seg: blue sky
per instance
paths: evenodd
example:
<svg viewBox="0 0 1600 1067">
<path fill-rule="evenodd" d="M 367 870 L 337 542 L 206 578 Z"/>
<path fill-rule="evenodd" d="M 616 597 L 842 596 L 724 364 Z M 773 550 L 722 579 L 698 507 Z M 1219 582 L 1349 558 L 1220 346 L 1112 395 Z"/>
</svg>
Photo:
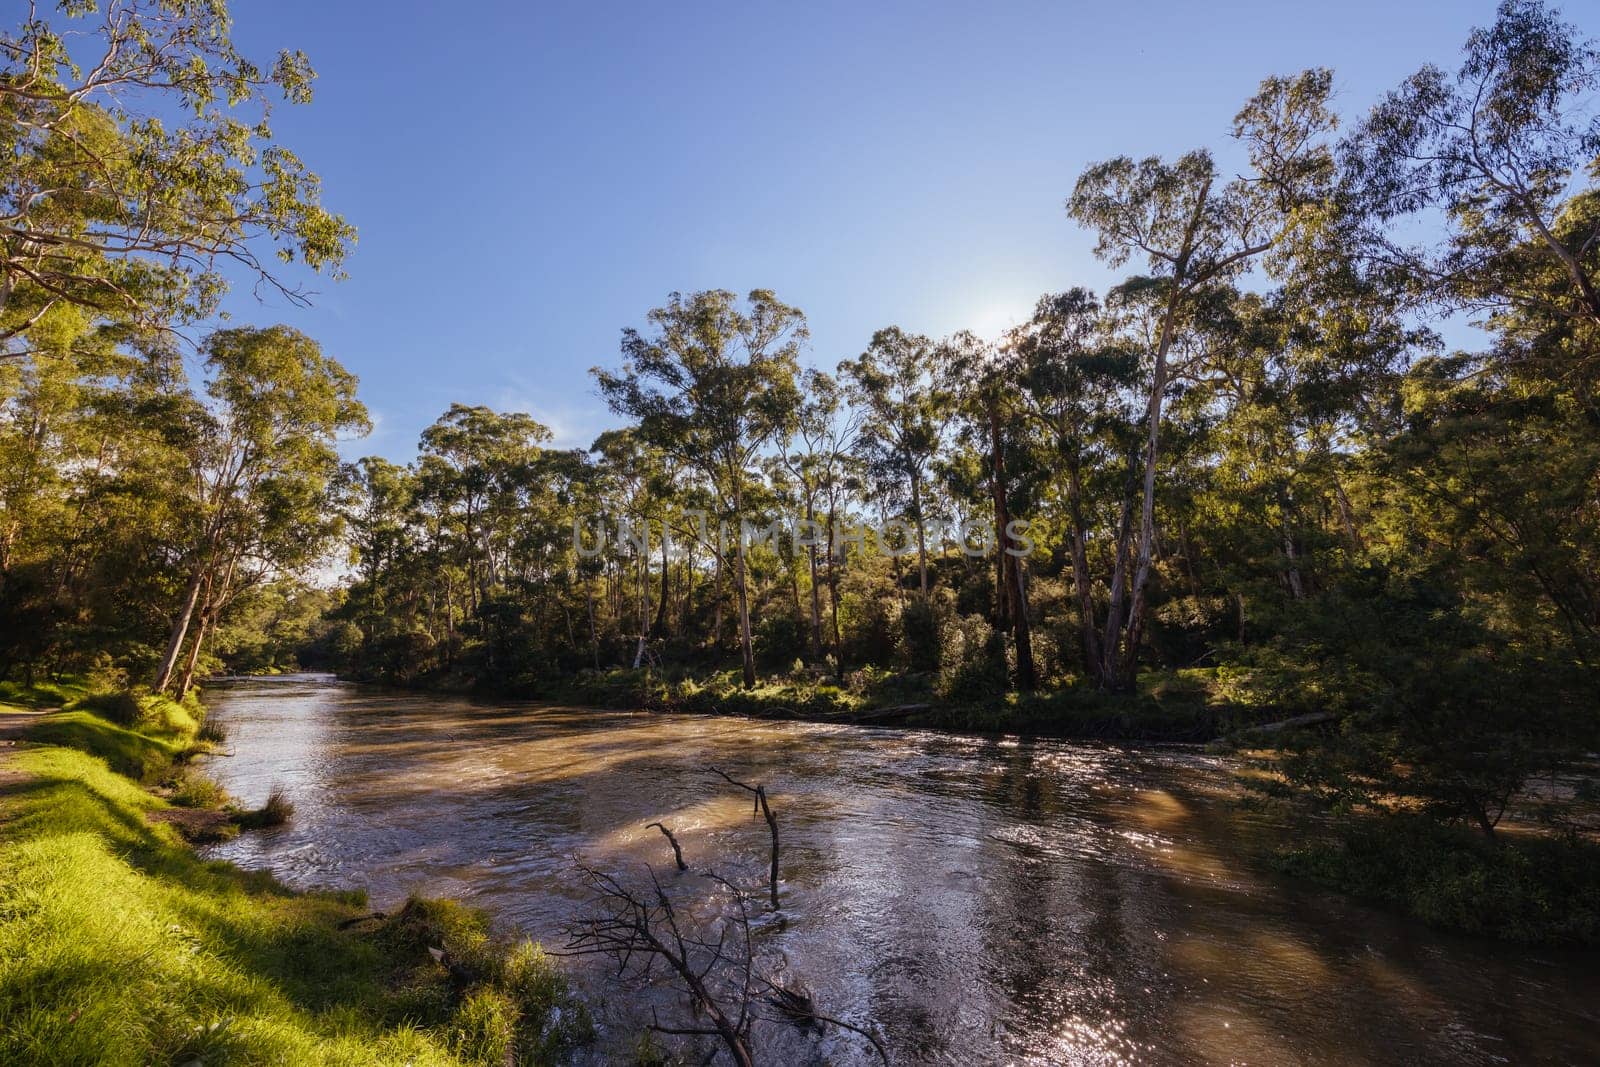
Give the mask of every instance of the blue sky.
<svg viewBox="0 0 1600 1067">
<path fill-rule="evenodd" d="M 238 293 L 228 303 L 235 321 L 297 325 L 358 374 L 377 429 L 346 452 L 410 459 L 419 432 L 454 400 L 530 412 L 553 427 L 560 445 L 583 445 L 614 421 L 595 395 L 588 368 L 617 362 L 618 334 L 674 290 L 770 288 L 809 314 L 812 363 L 831 368 L 889 323 L 938 336 L 965 327 L 990 335 L 1024 317 L 1040 292 L 1112 281 L 1061 204 L 1085 164 L 1113 155 L 1171 154 L 1209 145 L 1227 162 L 1229 120 L 1263 76 L 1323 64 L 1336 70 L 1340 110 L 1353 115 L 1427 59 L 1453 68 L 1469 27 L 1490 21 L 1492 1 L 1291 3 L 710 4 L 364 3 L 328 0 L 242 0 L 234 5 L 237 42 L 260 58 L 286 46 L 306 50 L 319 74 L 314 104 L 276 112 L 275 132 L 325 178 L 325 200 L 361 231 L 348 282 L 320 282 L 316 307 L 304 310 Z M 1566 4 L 1567 15 L 1590 25 L 1586 4 Z"/>
</svg>

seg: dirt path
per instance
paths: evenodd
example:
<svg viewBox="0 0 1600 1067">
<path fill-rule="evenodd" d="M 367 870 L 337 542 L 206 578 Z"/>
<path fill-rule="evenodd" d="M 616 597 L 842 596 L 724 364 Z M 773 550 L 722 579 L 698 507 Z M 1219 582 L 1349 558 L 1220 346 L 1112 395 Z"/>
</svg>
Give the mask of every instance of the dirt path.
<svg viewBox="0 0 1600 1067">
<path fill-rule="evenodd" d="M 0 747 L 9 747 L 22 736 L 26 729 L 46 714 L 60 710 L 59 708 L 39 709 L 31 709 L 9 704 L 0 704 Z"/>
<path fill-rule="evenodd" d="M 11 766 L 11 756 L 23 733 L 44 715 L 60 708 L 31 709 L 8 704 L 0 704 L 0 783 L 19 780 L 26 777 Z"/>
</svg>

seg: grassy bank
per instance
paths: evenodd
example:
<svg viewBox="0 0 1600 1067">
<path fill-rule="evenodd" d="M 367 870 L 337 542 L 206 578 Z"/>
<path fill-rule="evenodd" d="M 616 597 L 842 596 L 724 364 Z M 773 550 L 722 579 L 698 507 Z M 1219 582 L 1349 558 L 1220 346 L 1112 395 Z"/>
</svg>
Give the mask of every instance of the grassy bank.
<svg viewBox="0 0 1600 1067">
<path fill-rule="evenodd" d="M 75 704 L 27 726 L 22 744 L 0 750 L 0 1062 L 21 1064 L 274 1063 L 315 1064 L 489 1064 L 550 1062 L 587 1034 L 587 1020 L 549 959 L 533 945 L 506 945 L 489 936 L 483 915 L 445 902 L 411 901 L 395 916 L 373 918 L 360 894 L 294 893 L 267 876 L 200 859 L 161 816 L 174 806 L 141 784 L 165 778 L 199 742 L 198 708 L 145 700 L 137 722 L 117 723 L 105 717 L 110 704 L 67 689 L 4 694 L 16 705 Z"/>
</svg>

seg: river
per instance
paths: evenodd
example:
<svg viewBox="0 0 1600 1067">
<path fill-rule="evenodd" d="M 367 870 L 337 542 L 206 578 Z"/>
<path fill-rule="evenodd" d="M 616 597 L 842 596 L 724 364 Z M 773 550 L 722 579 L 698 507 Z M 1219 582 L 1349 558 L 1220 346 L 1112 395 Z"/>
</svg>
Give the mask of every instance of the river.
<svg viewBox="0 0 1600 1067">
<path fill-rule="evenodd" d="M 410 893 L 453 897 L 488 909 L 500 925 L 559 947 L 565 923 L 595 910 L 574 861 L 636 877 L 648 862 L 671 884 L 671 849 L 650 822 L 661 819 L 676 832 L 691 865 L 713 865 L 742 884 L 761 888 L 769 838 L 749 799 L 704 770 L 709 764 L 768 787 L 782 836 L 782 921 L 758 925 L 761 956 L 810 988 L 825 1013 L 878 1028 L 896 1062 L 956 1064 L 1600 1064 L 1600 969 L 1593 954 L 1532 951 L 1450 936 L 1248 868 L 1238 859 L 1256 825 L 1239 808 L 1228 762 L 1189 748 L 1134 748 L 817 725 L 558 708 L 361 688 L 314 675 L 218 684 L 206 694 L 233 755 L 210 761 L 214 773 L 241 802 L 259 804 L 273 785 L 285 786 L 297 809 L 289 825 L 215 846 L 213 856 L 272 871 L 293 886 L 365 887 L 377 908 L 393 906 Z M 861 1040 L 836 1032 L 820 1038 L 766 1024 L 767 1063 L 871 1063 Z M 580 964 L 580 978 L 595 1001 L 623 1002 Z M 601 1008 L 603 1031 L 622 1033 L 624 1008 Z"/>
</svg>

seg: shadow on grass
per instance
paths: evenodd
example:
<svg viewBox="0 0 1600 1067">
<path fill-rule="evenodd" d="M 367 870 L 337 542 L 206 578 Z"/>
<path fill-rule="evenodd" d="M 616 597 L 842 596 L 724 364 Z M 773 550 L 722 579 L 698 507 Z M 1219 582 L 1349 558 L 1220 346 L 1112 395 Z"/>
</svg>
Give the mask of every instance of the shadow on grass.
<svg viewBox="0 0 1600 1067">
<path fill-rule="evenodd" d="M 30 727 L 26 735 L 28 741 L 40 745 L 51 745 L 74 749 L 102 759 L 117 773 L 138 781 L 147 781 L 168 767 L 186 747 L 176 739 L 168 740 L 155 737 L 113 724 L 88 711 L 78 710 L 53 714 Z"/>
</svg>

